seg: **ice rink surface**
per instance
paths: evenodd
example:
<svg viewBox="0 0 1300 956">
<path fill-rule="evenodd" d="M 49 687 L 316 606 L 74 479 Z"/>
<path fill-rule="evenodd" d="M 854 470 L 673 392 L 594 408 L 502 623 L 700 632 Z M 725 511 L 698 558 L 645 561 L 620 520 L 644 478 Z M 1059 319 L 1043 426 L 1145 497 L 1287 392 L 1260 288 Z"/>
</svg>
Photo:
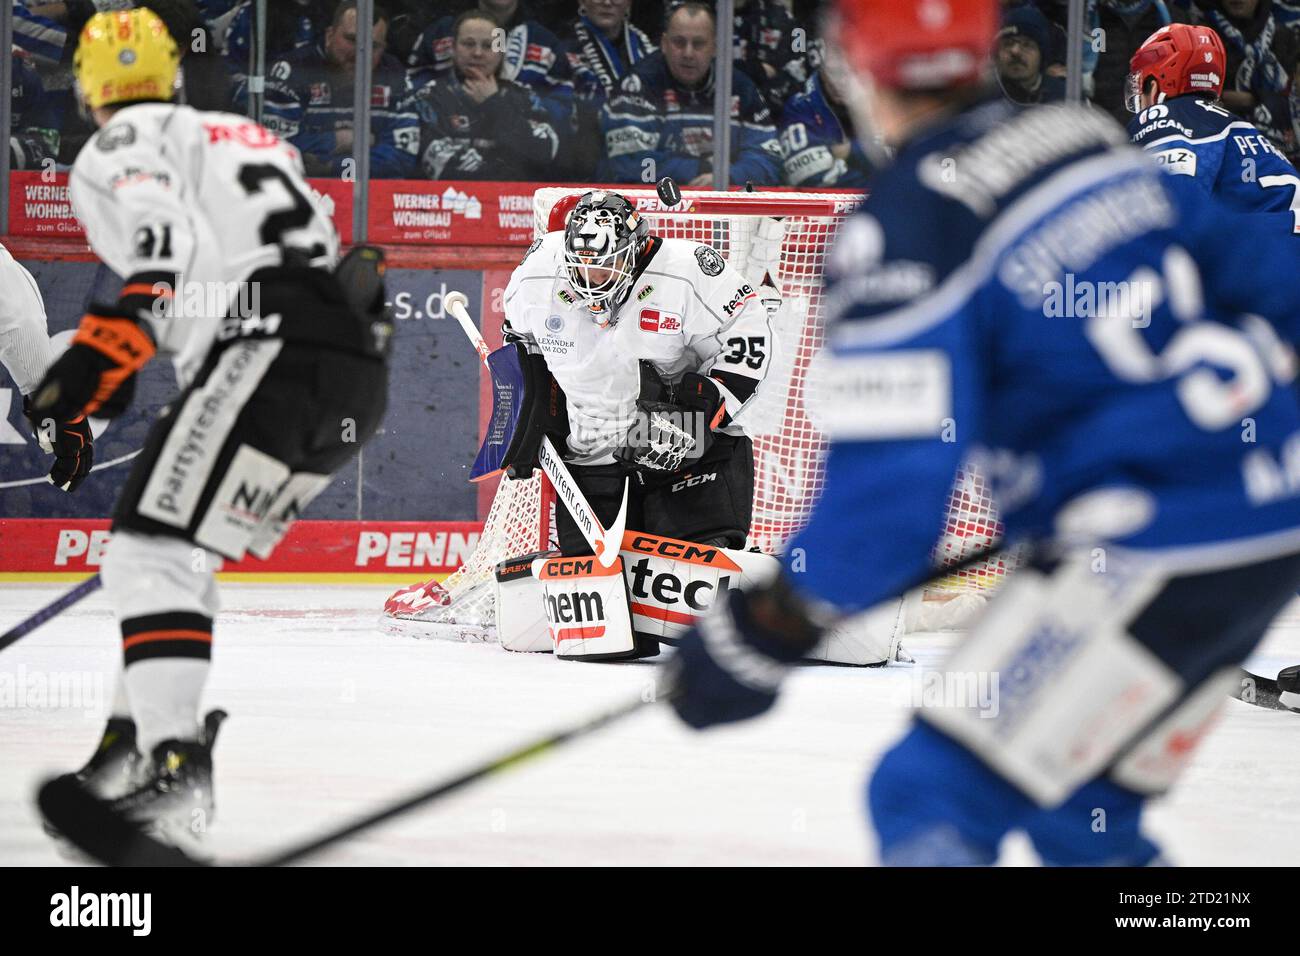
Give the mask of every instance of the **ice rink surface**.
<svg viewBox="0 0 1300 956">
<path fill-rule="evenodd" d="M 380 633 L 376 618 L 391 586 L 225 584 L 206 703 L 230 711 L 215 752 L 217 804 L 209 844 L 220 855 L 253 855 L 298 839 L 600 709 L 643 693 L 655 675 L 654 664 L 588 665 L 505 652 L 496 646 L 409 640 Z M 874 847 L 863 817 L 862 787 L 868 769 L 906 725 L 917 671 L 914 665 L 871 670 L 810 666 L 797 670 L 772 714 L 747 724 L 696 735 L 660 706 L 342 845 L 312 861 L 321 864 L 472 865 L 545 864 L 769 864 L 858 865 L 874 861 Z M 56 865 L 64 863 L 41 832 L 31 797 L 41 778 L 82 764 L 99 737 L 120 663 L 116 626 L 101 592 L 0 654 L 0 676 L 14 696 L 0 702 L 0 864 Z M 1300 717 L 1231 702 L 1173 797 L 1155 806 L 1149 825 L 1175 863 L 1192 864 L 1292 865 L 1291 835 L 1300 831 Z M 1249 665 L 1268 676 L 1300 659 L 1300 605 L 1291 606 Z M 0 631 L 66 591 L 67 585 L 0 585 Z M 917 635 L 904 643 L 921 667 L 936 665 L 955 636 Z M 1033 862 L 1025 844 L 1012 838 L 1006 857 L 1012 865 Z M 41 681 L 65 692 L 40 696 Z"/>
</svg>

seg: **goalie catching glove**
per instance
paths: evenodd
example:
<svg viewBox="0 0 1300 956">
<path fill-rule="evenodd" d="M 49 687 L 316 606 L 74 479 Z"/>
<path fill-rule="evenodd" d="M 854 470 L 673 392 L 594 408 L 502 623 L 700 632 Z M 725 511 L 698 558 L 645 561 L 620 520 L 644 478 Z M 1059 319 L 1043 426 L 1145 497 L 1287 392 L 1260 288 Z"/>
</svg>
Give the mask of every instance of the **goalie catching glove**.
<svg viewBox="0 0 1300 956">
<path fill-rule="evenodd" d="M 50 367 L 31 398 L 30 413 L 37 419 L 52 418 L 57 422 L 70 422 L 89 414 L 110 418 L 123 413 L 133 397 L 135 375 L 156 353 L 153 337 L 142 324 L 124 310 L 112 307 L 95 308 L 83 318 L 70 347 Z"/>
<path fill-rule="evenodd" d="M 682 720 L 695 729 L 756 717 L 770 708 L 776 699 L 778 688 L 787 671 L 815 647 L 835 616 L 800 598 L 782 575 L 771 584 L 746 591 L 729 589 L 682 639 L 671 666 L 670 701 Z"/>
<path fill-rule="evenodd" d="M 49 473 L 49 481 L 62 490 L 70 493 L 75 492 L 90 472 L 93 464 L 93 437 L 88 420 L 84 415 L 69 421 L 59 421 L 52 416 L 41 416 L 33 412 L 29 398 L 24 397 L 24 412 L 31 423 L 39 445 L 44 452 L 55 455 L 55 461 Z"/>
<path fill-rule="evenodd" d="M 715 382 L 710 378 L 694 373 L 686 373 L 676 388 L 676 401 L 659 401 L 643 398 L 638 400 L 636 420 L 629 432 L 625 443 L 615 454 L 616 459 L 635 469 L 659 472 L 675 472 L 681 469 L 686 461 L 700 458 L 712 444 L 714 431 L 726 417 L 723 398 Z"/>
</svg>

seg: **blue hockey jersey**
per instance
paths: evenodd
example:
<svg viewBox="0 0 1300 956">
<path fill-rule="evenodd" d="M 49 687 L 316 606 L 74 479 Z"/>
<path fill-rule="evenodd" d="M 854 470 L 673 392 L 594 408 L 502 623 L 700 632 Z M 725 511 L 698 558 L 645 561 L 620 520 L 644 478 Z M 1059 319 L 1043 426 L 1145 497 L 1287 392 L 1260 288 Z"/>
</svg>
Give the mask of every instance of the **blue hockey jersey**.
<svg viewBox="0 0 1300 956">
<path fill-rule="evenodd" d="M 828 100 L 819 74 L 815 74 L 803 90 L 788 100 L 782 113 L 780 136 L 786 184 L 802 187 L 864 188 L 871 173 L 871 165 L 858 140 L 846 132 L 845 125 Z M 842 159 L 832 156 L 831 148 L 847 139 L 851 145 L 848 156 Z"/>
<path fill-rule="evenodd" d="M 1229 207 L 1245 212 L 1282 214 L 1277 217 L 1281 229 L 1300 234 L 1300 210 L 1300 181 L 1293 166 L 1256 127 L 1227 110 L 1219 102 L 1194 94 L 1185 94 L 1147 108 L 1130 122 L 1129 131 L 1134 142 L 1148 151 L 1165 170 L 1178 178 L 1180 187 L 1194 182 L 1201 192 L 1212 194 Z"/>
<path fill-rule="evenodd" d="M 1287 236 L 1240 238 L 1239 215 L 1206 198 L 1194 199 L 1126 143 L 1123 129 L 1098 111 L 1064 105 L 1020 109 L 999 99 L 982 102 L 903 145 L 892 165 L 876 175 L 870 197 L 842 230 L 828 259 L 825 297 L 828 349 L 808 386 L 824 396 L 809 409 L 831 438 L 824 492 L 805 529 L 788 543 L 786 567 L 794 586 L 847 612 L 871 606 L 926 577 L 956 468 L 970 454 L 990 482 L 1010 535 L 1105 542 L 1114 555 L 1126 548 L 1159 551 L 1172 568 L 1185 569 L 1300 550 L 1300 407 L 1292 355 L 1280 342 L 1300 342 L 1300 283 L 1275 281 L 1296 274 L 1300 254 Z"/>
<path fill-rule="evenodd" d="M 653 160 L 656 177 L 670 176 L 683 185 L 713 169 L 713 72 L 700 89 L 689 89 L 673 80 L 661 50 L 643 59 L 624 80 L 602 110 L 601 123 L 607 153 L 596 174 L 600 180 L 619 183 L 642 182 L 645 160 Z M 738 185 L 750 180 L 757 185 L 779 184 L 781 151 L 769 110 L 755 86 L 744 73 L 733 69 L 730 180 Z"/>
<path fill-rule="evenodd" d="M 352 151 L 336 152 L 336 130 L 352 127 L 354 87 L 352 73 L 340 73 L 329 66 L 322 48 L 318 46 L 296 50 L 271 65 L 268 70 L 263 126 L 290 141 L 301 151 L 308 176 L 336 176 L 348 168 Z M 386 55 L 374 73 L 371 97 L 371 174 L 378 178 L 412 178 L 416 173 L 416 156 L 420 139 L 419 119 L 405 91 L 405 78 L 398 62 Z M 240 111 L 247 112 L 248 84 L 246 79 L 237 87 L 234 99 Z"/>
</svg>

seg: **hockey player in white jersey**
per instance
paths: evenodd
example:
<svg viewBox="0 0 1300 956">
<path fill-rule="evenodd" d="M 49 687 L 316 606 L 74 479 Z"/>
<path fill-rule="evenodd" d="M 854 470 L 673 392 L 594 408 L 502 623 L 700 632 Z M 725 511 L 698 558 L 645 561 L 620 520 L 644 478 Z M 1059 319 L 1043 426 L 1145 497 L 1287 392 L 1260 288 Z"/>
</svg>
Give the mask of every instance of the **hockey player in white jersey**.
<svg viewBox="0 0 1300 956">
<path fill-rule="evenodd" d="M 30 413 L 29 397 L 54 359 L 56 350 L 50 341 L 44 304 L 35 278 L 0 244 L 0 363 L 10 375 L 22 396 L 23 409 L 32 425 L 35 436 L 41 449 L 56 456 L 49 475 L 50 482 L 63 491 L 72 492 L 85 480 L 93 465 L 93 437 L 89 421 L 84 415 L 70 421 L 34 418 Z"/>
<path fill-rule="evenodd" d="M 208 671 L 218 599 L 214 574 L 223 558 L 269 555 L 297 515 L 374 431 L 384 411 L 387 375 L 384 357 L 392 325 L 383 308 L 382 258 L 375 249 L 356 249 L 336 267 L 339 238 L 304 181 L 298 151 L 244 116 L 203 112 L 172 102 L 178 74 L 178 49 L 156 14 L 140 9 L 92 16 L 81 35 L 75 60 L 79 94 L 100 129 L 79 154 L 70 176 L 70 199 L 96 254 L 126 280 L 117 303 L 92 305 L 69 349 L 54 362 L 32 395 L 35 412 L 64 422 L 89 413 L 112 417 L 129 403 L 135 374 L 157 353 L 171 356 L 183 391 L 154 426 L 119 498 L 101 574 L 121 627 L 124 669 L 102 746 L 76 779 L 132 819 L 189 827 L 209 820 L 212 811 L 211 750 L 214 722 L 200 727 L 197 709 Z"/>
<path fill-rule="evenodd" d="M 708 244 L 650 235 L 649 224 L 624 196 L 599 189 L 582 195 L 564 227 L 535 242 L 511 277 L 504 300 L 506 342 L 518 342 L 543 361 L 564 399 L 567 413 L 554 425 L 575 479 L 601 521 L 611 522 L 619 508 L 626 479 L 631 476 L 627 528 L 686 541 L 731 548 L 743 548 L 751 523 L 754 466 L 752 443 L 745 433 L 745 415 L 773 360 L 772 314 L 781 303 L 775 286 L 744 276 Z M 557 522 L 560 549 L 567 557 L 591 552 L 573 520 L 561 509 Z M 637 654 L 657 653 L 657 643 L 640 643 Z"/>
</svg>

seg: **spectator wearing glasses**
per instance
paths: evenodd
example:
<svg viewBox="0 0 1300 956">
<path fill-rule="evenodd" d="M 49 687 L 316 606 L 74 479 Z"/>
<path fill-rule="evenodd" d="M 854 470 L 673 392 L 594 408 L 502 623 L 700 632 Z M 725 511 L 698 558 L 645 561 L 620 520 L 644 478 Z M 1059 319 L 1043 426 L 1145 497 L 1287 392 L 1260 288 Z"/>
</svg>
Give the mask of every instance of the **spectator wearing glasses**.
<svg viewBox="0 0 1300 956">
<path fill-rule="evenodd" d="M 1022 104 L 1037 104 L 1063 100 L 1065 92 L 1065 80 L 1046 74 L 1046 61 L 1051 25 L 1039 10 L 1031 6 L 1019 6 L 1005 12 L 995 51 L 995 63 L 999 81 L 1006 96 L 1014 102 Z"/>
<path fill-rule="evenodd" d="M 712 184 L 714 167 L 713 132 L 714 77 L 716 64 L 715 17 L 712 7 L 692 0 L 673 7 L 667 16 L 660 51 L 645 58 L 623 82 L 601 112 L 606 154 L 598 172 L 599 177 L 610 182 L 651 182 L 668 175 L 684 186 L 703 187 Z M 758 90 L 744 73 L 734 69 L 731 111 L 731 155 L 727 158 L 732 183 L 779 184 L 781 151 L 770 111 Z"/>
<path fill-rule="evenodd" d="M 421 124 L 420 171 L 429 179 L 518 180 L 545 178 L 559 150 L 559 138 L 535 92 L 519 83 L 499 77 L 503 56 L 493 43 L 497 23 L 478 11 L 469 11 L 458 17 L 454 24 L 452 70 L 423 87 L 411 98 Z"/>
<path fill-rule="evenodd" d="M 309 176 L 339 176 L 350 167 L 354 141 L 354 75 L 357 51 L 357 0 L 345 0 L 338 7 L 320 45 L 292 52 L 269 66 L 263 125 L 293 143 L 300 151 Z M 404 76 L 400 63 L 385 54 L 387 14 L 376 4 L 373 32 L 373 82 L 371 96 L 370 162 L 372 175 L 378 178 L 405 178 L 415 173 L 420 124 L 414 112 L 403 102 Z M 247 82 L 237 91 L 236 100 L 246 110 Z"/>
</svg>

